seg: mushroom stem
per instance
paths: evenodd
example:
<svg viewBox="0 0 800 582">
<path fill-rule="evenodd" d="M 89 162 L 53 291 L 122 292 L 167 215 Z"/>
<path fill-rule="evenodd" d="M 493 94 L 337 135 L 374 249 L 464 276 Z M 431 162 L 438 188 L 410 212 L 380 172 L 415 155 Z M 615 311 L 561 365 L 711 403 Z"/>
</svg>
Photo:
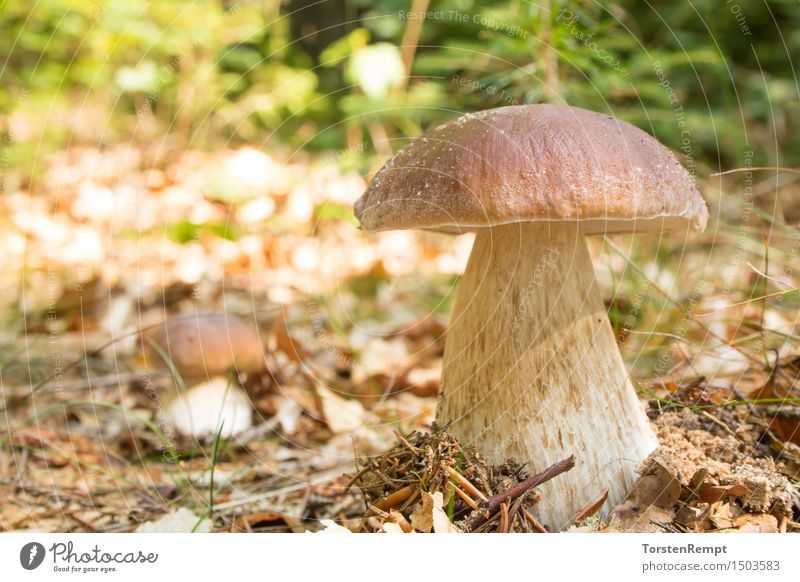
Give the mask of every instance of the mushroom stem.
<svg viewBox="0 0 800 582">
<path fill-rule="evenodd" d="M 521 222 L 479 230 L 469 262 L 457 295 L 445 349 L 442 390 L 437 422 L 474 446 L 493 464 L 513 457 L 536 472 L 574 453 L 577 462 L 574 470 L 542 486 L 542 501 L 537 507 L 536 516 L 554 532 L 566 526 L 574 513 L 607 488 L 610 508 L 625 498 L 635 481 L 637 468 L 658 445 L 623 364 L 603 303 L 594 283 L 594 270 L 584 238 L 575 222 Z"/>
</svg>

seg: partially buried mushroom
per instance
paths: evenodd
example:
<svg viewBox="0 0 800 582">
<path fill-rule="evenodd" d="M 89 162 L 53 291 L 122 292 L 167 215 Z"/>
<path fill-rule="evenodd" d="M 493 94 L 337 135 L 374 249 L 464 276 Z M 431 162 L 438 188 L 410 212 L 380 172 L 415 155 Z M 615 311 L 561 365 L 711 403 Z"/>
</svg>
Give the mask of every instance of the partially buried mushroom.
<svg viewBox="0 0 800 582">
<path fill-rule="evenodd" d="M 178 389 L 164 395 L 162 409 L 171 423 L 182 433 L 200 437 L 215 434 L 222 426 L 222 436 L 231 436 L 251 426 L 252 406 L 248 396 L 238 384 L 238 377 L 247 374 L 259 374 L 265 371 L 266 365 L 260 338 L 255 328 L 236 316 L 226 314 L 206 313 L 175 318 L 142 334 L 145 362 L 148 367 L 168 369 L 181 379 L 186 391 L 182 392 Z"/>
<path fill-rule="evenodd" d="M 418 228 L 455 233 L 477 231 L 474 247 L 456 297 L 445 347 L 442 384 L 437 422 L 474 446 L 494 463 L 513 457 L 538 471 L 574 453 L 576 468 L 543 486 L 537 517 L 552 529 L 562 529 L 576 511 L 606 490 L 611 508 L 629 493 L 640 464 L 658 445 L 622 360 L 599 292 L 584 236 L 604 233 L 704 229 L 709 212 L 692 179 L 670 151 L 645 132 L 609 116 L 572 107 L 548 105 L 504 107 L 463 116 L 424 135 L 401 150 L 378 172 L 354 207 L 364 231 Z"/>
</svg>

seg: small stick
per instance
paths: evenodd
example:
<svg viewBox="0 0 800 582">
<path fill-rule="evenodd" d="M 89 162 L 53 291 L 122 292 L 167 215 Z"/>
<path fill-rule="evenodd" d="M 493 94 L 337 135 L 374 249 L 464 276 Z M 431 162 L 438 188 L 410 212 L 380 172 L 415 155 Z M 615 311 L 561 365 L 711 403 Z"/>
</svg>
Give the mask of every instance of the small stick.
<svg viewBox="0 0 800 582">
<path fill-rule="evenodd" d="M 390 512 L 390 519 L 396 523 L 400 526 L 404 533 L 410 533 L 414 530 L 412 526 L 408 521 L 403 514 L 396 510 L 392 509 Z"/>
<path fill-rule="evenodd" d="M 525 500 L 525 496 L 520 496 L 513 504 L 510 509 L 509 514 L 509 527 L 513 529 L 513 523 L 522 505 Z"/>
<path fill-rule="evenodd" d="M 464 488 L 468 492 L 473 496 L 478 497 L 482 501 L 486 502 L 488 500 L 484 494 L 479 490 L 468 480 L 453 468 L 448 466 L 449 467 L 445 467 L 446 472 Z"/>
<path fill-rule="evenodd" d="M 479 510 L 478 504 L 466 493 L 456 485 L 452 483 L 452 486 L 459 497 L 467 503 L 471 508 L 475 510 Z"/>
<path fill-rule="evenodd" d="M 491 515 L 496 511 L 503 502 L 508 501 L 512 501 L 528 492 L 531 489 L 573 468 L 575 464 L 574 454 L 569 457 L 556 463 L 543 471 L 532 476 L 515 486 L 498 494 L 489 497 L 485 505 L 485 512 L 476 516 L 470 525 L 469 531 L 474 531 L 488 520 Z"/>
<path fill-rule="evenodd" d="M 540 533 L 548 533 L 546 529 L 527 509 L 523 508 L 522 509 L 523 514 L 531 527 L 535 532 Z"/>
<path fill-rule="evenodd" d="M 368 465 L 359 470 L 348 482 L 344 489 L 345 492 L 349 490 L 356 482 L 359 479 L 363 476 L 368 472 L 372 470 L 370 466 Z"/>
<path fill-rule="evenodd" d="M 395 432 L 396 436 L 401 443 L 403 444 L 411 451 L 415 454 L 419 454 L 419 449 L 418 449 L 410 443 L 408 442 L 409 441 L 398 432 Z"/>
<path fill-rule="evenodd" d="M 554 464 L 543 471 L 532 476 L 513 487 L 498 494 L 494 495 L 487 499 L 487 508 L 490 512 L 498 508 L 501 503 L 508 500 L 514 500 L 531 489 L 548 481 L 559 475 L 572 469 L 575 464 L 574 454 L 569 457 Z"/>
<path fill-rule="evenodd" d="M 390 514 L 387 512 L 379 508 L 374 505 L 370 505 L 368 509 L 377 515 L 377 516 L 387 520 L 390 519 Z"/>
<path fill-rule="evenodd" d="M 416 500 L 420 496 L 419 489 L 420 488 L 416 488 L 411 496 L 407 497 L 409 498 L 399 506 L 400 511 L 403 511 L 409 508 Z"/>
<path fill-rule="evenodd" d="M 467 530 L 471 533 L 485 533 L 489 532 L 496 522 L 498 522 L 500 517 L 500 512 L 496 513 L 484 523 L 475 529 Z"/>
<path fill-rule="evenodd" d="M 590 517 L 596 514 L 601 508 L 607 499 L 609 491 L 607 489 L 601 496 L 589 502 L 576 513 L 572 520 L 575 525 L 580 526 Z"/>
<path fill-rule="evenodd" d="M 414 492 L 415 487 L 408 485 L 394 492 L 385 498 L 374 504 L 375 507 L 383 511 L 393 508 L 402 503 Z"/>
<path fill-rule="evenodd" d="M 393 485 L 394 481 L 384 474 L 383 472 L 376 468 L 373 468 L 373 472 L 386 484 L 389 485 Z"/>
<path fill-rule="evenodd" d="M 508 533 L 509 529 L 509 501 L 504 501 L 500 506 L 500 518 L 499 533 Z"/>
</svg>

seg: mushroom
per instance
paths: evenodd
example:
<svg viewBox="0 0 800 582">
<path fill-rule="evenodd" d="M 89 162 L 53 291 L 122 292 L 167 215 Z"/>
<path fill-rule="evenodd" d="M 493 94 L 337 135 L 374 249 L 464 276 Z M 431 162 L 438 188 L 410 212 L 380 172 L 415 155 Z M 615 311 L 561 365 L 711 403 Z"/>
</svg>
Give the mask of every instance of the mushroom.
<svg viewBox="0 0 800 582">
<path fill-rule="evenodd" d="M 169 320 L 163 324 L 143 333 L 145 356 L 146 360 L 155 360 L 159 365 L 165 364 L 164 359 L 153 346 L 158 346 L 181 375 L 189 377 L 210 377 L 218 375 L 227 375 L 232 369 L 241 374 L 260 373 L 266 370 L 266 364 L 260 338 L 255 328 L 236 316 L 228 314 L 201 314 L 191 317 L 182 317 Z"/>
<path fill-rule="evenodd" d="M 610 507 L 623 500 L 631 489 L 642 462 L 658 445 L 626 370 L 599 293 L 585 235 L 626 232 L 704 229 L 709 212 L 691 177 L 668 149 L 640 129 L 607 115 L 572 107 L 540 104 L 506 107 L 464 115 L 425 134 L 402 149 L 376 174 L 354 209 L 364 231 L 417 228 L 454 233 L 476 231 L 474 246 L 458 290 L 446 340 L 437 424 L 474 446 L 493 464 L 513 457 L 540 470 L 574 453 L 577 467 L 542 487 L 543 498 L 538 507 L 538 518 L 555 531 L 566 526 L 575 512 L 607 490 Z"/>
<path fill-rule="evenodd" d="M 261 374 L 267 369 L 260 338 L 255 328 L 236 316 L 224 314 L 200 314 L 194 317 L 173 319 L 160 326 L 142 333 L 145 361 L 149 367 L 172 368 L 182 378 L 187 392 L 174 391 L 165 395 L 163 405 L 159 404 L 172 424 L 182 433 L 203 436 L 216 433 L 223 422 L 222 435 L 228 437 L 251 427 L 252 407 L 248 396 L 230 375 Z"/>
</svg>

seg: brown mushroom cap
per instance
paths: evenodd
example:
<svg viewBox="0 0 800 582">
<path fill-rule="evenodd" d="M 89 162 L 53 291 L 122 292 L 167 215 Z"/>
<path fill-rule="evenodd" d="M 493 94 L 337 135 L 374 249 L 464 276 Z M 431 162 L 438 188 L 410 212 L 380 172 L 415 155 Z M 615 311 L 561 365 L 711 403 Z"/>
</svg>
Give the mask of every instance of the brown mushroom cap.
<svg viewBox="0 0 800 582">
<path fill-rule="evenodd" d="M 238 317 L 224 314 L 200 314 L 195 317 L 185 317 L 169 320 L 163 325 L 143 333 L 143 339 L 147 364 L 166 368 L 166 363 L 160 354 L 152 347 L 151 342 L 159 346 L 182 376 L 193 377 L 224 375 L 234 368 L 241 373 L 258 373 L 265 370 L 265 360 L 259 335 L 253 325 L 248 324 Z"/>
<path fill-rule="evenodd" d="M 691 176 L 670 151 L 650 135 L 632 125 L 603 114 L 572 107 L 541 104 L 499 108 L 465 115 L 433 130 L 403 148 L 374 177 L 364 195 L 356 202 L 355 213 L 366 231 L 418 228 L 454 232 L 523 221 L 580 221 L 583 233 L 705 229 L 709 212 Z"/>
</svg>

